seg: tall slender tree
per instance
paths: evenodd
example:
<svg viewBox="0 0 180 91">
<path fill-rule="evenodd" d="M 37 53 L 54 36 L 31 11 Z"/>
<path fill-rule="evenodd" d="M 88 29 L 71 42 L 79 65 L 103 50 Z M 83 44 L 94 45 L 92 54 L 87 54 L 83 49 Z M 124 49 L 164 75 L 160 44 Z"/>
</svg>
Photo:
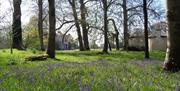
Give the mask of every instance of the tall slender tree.
<svg viewBox="0 0 180 91">
<path fill-rule="evenodd" d="M 75 20 L 76 32 L 77 30 L 79 44 L 79 49 L 80 51 L 84 51 L 84 47 L 81 33 L 81 30 L 78 17 L 76 9 L 76 4 L 75 0 L 68 0 L 72 8 L 74 20 Z"/>
<path fill-rule="evenodd" d="M 147 0 L 143 0 L 143 5 L 144 19 L 144 28 L 145 42 L 145 58 L 149 59 L 149 52 L 148 39 L 148 17 L 147 4 Z"/>
<path fill-rule="evenodd" d="M 180 51 L 180 18 L 177 17 L 180 17 L 180 0 L 167 0 L 167 7 L 168 11 L 167 9 L 168 26 L 169 31 L 168 32 L 168 46 L 166 54 L 166 58 L 164 64 L 164 68 L 165 70 L 174 71 L 179 71 L 180 69 L 180 55 L 179 57 Z"/>
<path fill-rule="evenodd" d="M 116 44 L 116 50 L 119 50 L 120 49 L 119 42 L 119 33 L 118 29 L 116 25 L 116 23 L 114 19 L 109 19 L 109 21 L 112 21 L 114 29 L 115 29 L 115 36 L 116 42 L 115 40 Z"/>
<path fill-rule="evenodd" d="M 127 0 L 123 0 L 122 9 L 123 7 L 123 15 L 124 19 L 123 20 L 124 34 L 124 43 L 123 47 L 125 47 L 122 49 L 127 50 L 128 50 L 129 43 L 129 39 L 128 28 L 128 15 L 127 4 Z"/>
<path fill-rule="evenodd" d="M 107 0 L 102 0 L 103 6 L 104 20 L 104 46 L 103 51 L 104 53 L 108 53 L 108 18 L 107 20 L 108 16 L 107 18 L 108 5 Z"/>
<path fill-rule="evenodd" d="M 55 12 L 55 0 L 48 0 L 49 6 L 49 34 L 48 43 L 47 54 L 48 54 L 50 58 L 55 58 L 55 27 L 56 23 Z"/>
<path fill-rule="evenodd" d="M 87 25 L 86 18 L 86 9 L 84 0 L 80 0 L 80 8 L 81 14 L 81 18 L 80 22 L 81 20 L 82 31 L 83 35 L 84 49 L 86 50 L 90 50 L 89 46 L 88 33 Z"/>
<path fill-rule="evenodd" d="M 43 52 L 45 50 L 44 46 L 43 37 L 43 1 L 42 0 L 38 0 L 38 7 L 39 11 L 38 18 L 38 28 L 39 36 L 40 44 L 40 48 Z"/>
<path fill-rule="evenodd" d="M 12 47 L 17 49 L 22 50 L 23 49 L 22 36 L 21 20 L 21 2 L 23 1 L 19 0 L 13 0 L 13 5 L 14 9 L 13 16 L 13 22 L 12 27 L 13 33 L 12 34 L 13 38 Z"/>
</svg>

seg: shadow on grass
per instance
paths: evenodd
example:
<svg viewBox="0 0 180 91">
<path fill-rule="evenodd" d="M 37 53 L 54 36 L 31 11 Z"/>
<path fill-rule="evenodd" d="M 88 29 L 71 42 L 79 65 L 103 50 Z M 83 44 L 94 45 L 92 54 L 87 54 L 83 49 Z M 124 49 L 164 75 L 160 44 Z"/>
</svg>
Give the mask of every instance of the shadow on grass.
<svg viewBox="0 0 180 91">
<path fill-rule="evenodd" d="M 113 59 L 111 60 L 116 59 L 143 59 L 143 52 L 133 52 L 119 51 L 110 51 L 109 54 L 104 54 L 103 52 L 97 51 L 82 51 L 84 52 L 76 51 L 69 51 L 71 52 L 67 51 L 69 52 L 58 52 L 55 54 L 62 56 L 69 56 L 82 58 L 85 57 L 99 57 L 101 59 L 109 59 L 109 60 Z"/>
</svg>

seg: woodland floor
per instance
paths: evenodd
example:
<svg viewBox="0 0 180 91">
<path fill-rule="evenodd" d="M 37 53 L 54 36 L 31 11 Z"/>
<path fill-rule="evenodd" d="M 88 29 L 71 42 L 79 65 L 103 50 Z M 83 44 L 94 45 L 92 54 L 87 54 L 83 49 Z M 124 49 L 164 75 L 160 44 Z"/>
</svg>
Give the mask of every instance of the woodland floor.
<svg viewBox="0 0 180 91">
<path fill-rule="evenodd" d="M 0 50 L 0 91 L 169 91 L 180 90 L 180 73 L 174 73 L 166 72 L 162 70 L 162 66 L 165 55 L 165 52 L 156 51 L 150 52 L 151 58 L 150 60 L 144 60 L 144 52 L 137 52 L 113 51 L 108 54 L 101 54 L 99 50 L 87 51 L 83 52 L 75 51 L 56 51 L 56 60 L 52 59 L 49 59 L 45 61 L 37 61 L 33 62 L 25 61 L 25 57 L 42 54 L 45 53 L 33 49 L 25 51 L 20 51 L 14 50 L 14 54 L 10 54 L 9 50 L 5 49 L 6 50 Z"/>
</svg>

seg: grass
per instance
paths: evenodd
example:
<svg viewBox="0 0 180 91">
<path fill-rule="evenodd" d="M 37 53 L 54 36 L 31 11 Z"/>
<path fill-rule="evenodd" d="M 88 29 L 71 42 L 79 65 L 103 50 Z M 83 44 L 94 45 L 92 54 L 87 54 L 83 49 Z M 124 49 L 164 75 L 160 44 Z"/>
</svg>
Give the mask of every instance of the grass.
<svg viewBox="0 0 180 91">
<path fill-rule="evenodd" d="M 171 91 L 179 89 L 180 83 L 180 73 L 171 73 L 162 71 L 162 63 L 166 53 L 158 51 L 154 51 L 150 53 L 152 59 L 148 61 L 144 59 L 144 52 L 135 52 L 113 51 L 108 54 L 101 54 L 99 50 L 95 51 L 86 51 L 82 52 L 76 51 L 56 51 L 56 58 L 59 60 L 48 59 L 47 61 L 39 62 L 25 62 L 24 59 L 26 57 L 32 55 L 42 54 L 43 52 L 38 51 L 34 52 L 35 50 L 20 51 L 14 50 L 14 54 L 10 55 L 9 50 L 0 50 L 0 90 L 3 91 Z"/>
</svg>

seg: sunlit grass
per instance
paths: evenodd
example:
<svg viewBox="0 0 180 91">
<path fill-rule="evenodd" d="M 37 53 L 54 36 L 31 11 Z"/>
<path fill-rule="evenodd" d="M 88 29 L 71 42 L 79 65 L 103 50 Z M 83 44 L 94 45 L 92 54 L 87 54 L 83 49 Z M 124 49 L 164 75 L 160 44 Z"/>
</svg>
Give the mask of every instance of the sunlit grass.
<svg viewBox="0 0 180 91">
<path fill-rule="evenodd" d="M 25 62 L 24 58 L 31 55 L 38 55 L 44 53 L 34 50 L 20 51 L 14 50 L 14 54 L 9 54 L 9 50 L 0 50 L 0 90 L 4 91 L 172 91 L 176 89 L 180 86 L 180 73 L 170 73 L 162 71 L 162 63 L 165 56 L 165 52 L 156 51 L 150 52 L 152 60 L 144 60 L 144 52 L 133 52 L 117 51 L 113 51 L 108 54 L 102 54 L 101 51 L 102 50 L 78 52 L 80 51 L 56 51 L 56 60 L 52 59 L 48 59 L 47 61 L 35 62 Z M 11 65 L 9 61 L 10 58 L 15 60 L 15 65 Z"/>
</svg>

